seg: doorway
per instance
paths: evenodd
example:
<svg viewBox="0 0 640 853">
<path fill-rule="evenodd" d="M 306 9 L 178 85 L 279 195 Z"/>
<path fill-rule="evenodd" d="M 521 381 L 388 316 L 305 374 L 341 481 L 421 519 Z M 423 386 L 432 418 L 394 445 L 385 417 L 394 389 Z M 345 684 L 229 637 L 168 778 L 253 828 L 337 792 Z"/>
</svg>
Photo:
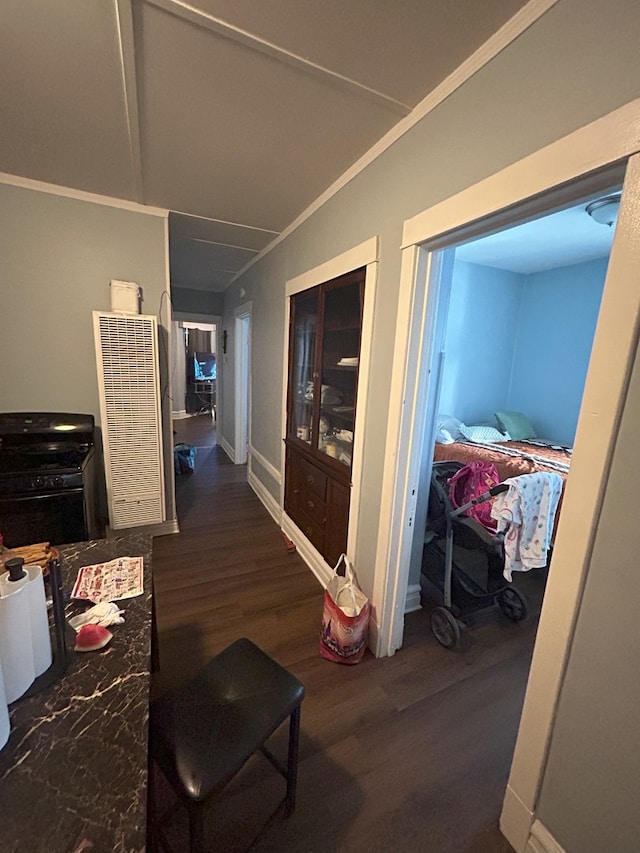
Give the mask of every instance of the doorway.
<svg viewBox="0 0 640 853">
<path fill-rule="evenodd" d="M 388 441 L 397 448 L 396 463 L 383 482 L 383 499 L 392 507 L 391 522 L 379 535 L 379 557 L 382 567 L 383 610 L 381 620 L 382 653 L 392 654 L 402 644 L 402 600 L 405 589 L 415 513 L 420 452 L 425 439 L 423 411 L 433 353 L 433 333 L 424 321 L 437 309 L 437 280 L 434 274 L 441 249 L 602 192 L 624 180 L 620 214 L 601 305 L 574 448 L 571 479 L 564 501 L 554 554 L 564 571 L 550 573 L 535 648 L 519 733 L 501 819 L 502 830 L 517 851 L 523 853 L 529 839 L 563 677 L 603 499 L 637 343 L 640 293 L 629 286 L 638 262 L 638 249 L 633 230 L 640 206 L 640 143 L 632 130 L 639 118 L 640 104 L 634 102 L 547 147 L 405 223 L 401 290 L 407 294 L 399 309 L 389 422 Z"/>
<path fill-rule="evenodd" d="M 215 317 L 173 314 L 172 385 L 172 418 L 174 445 L 185 444 L 195 448 L 194 462 L 197 467 L 203 463 L 204 457 L 218 442 L 217 430 L 218 368 L 218 341 L 219 319 Z M 177 473 L 179 466 L 174 466 Z"/>
<path fill-rule="evenodd" d="M 493 466 L 500 480 L 536 471 L 559 473 L 564 481 L 568 478 L 579 411 L 615 227 L 615 200 L 620 198 L 620 186 L 603 196 L 611 199 L 614 219 L 598 221 L 588 211 L 603 199 L 602 195 L 443 251 L 438 287 L 438 315 L 435 322 L 433 356 L 426 402 L 425 429 L 415 521 L 416 532 L 426 528 L 432 462 L 452 461 L 461 465 L 474 461 Z M 439 603 L 437 592 L 424 574 L 422 538 L 416 533 L 413 541 L 407 593 L 407 611 L 416 598 Z M 520 572 L 514 579 L 514 586 L 539 591 L 542 579 L 533 582 Z M 506 418 L 511 434 L 506 441 L 502 435 Z"/>
<path fill-rule="evenodd" d="M 186 384 L 185 407 L 187 414 L 208 416 L 215 421 L 216 405 L 217 365 L 217 324 L 208 324 L 197 322 L 184 321 L 181 325 L 183 334 L 186 366 L 185 377 Z"/>
</svg>

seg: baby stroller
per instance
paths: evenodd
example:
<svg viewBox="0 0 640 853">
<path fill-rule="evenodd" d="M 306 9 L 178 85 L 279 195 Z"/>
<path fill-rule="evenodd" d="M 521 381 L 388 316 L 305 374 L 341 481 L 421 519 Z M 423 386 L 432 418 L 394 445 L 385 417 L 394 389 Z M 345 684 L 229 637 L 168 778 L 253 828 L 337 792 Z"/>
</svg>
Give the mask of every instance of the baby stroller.
<svg viewBox="0 0 640 853">
<path fill-rule="evenodd" d="M 463 466 L 462 462 L 434 462 L 432 470 L 422 570 L 423 577 L 434 585 L 443 595 L 443 605 L 435 607 L 431 616 L 431 627 L 436 640 L 449 649 L 458 647 L 460 639 L 460 623 L 457 619 L 497 604 L 507 618 L 514 622 L 520 621 L 527 616 L 527 602 L 523 595 L 503 577 L 504 561 L 503 536 L 491 532 L 477 520 L 464 515 L 473 507 L 489 500 L 496 495 L 508 490 L 508 484 L 498 484 L 473 500 L 455 508 L 449 496 L 448 482 Z"/>
</svg>

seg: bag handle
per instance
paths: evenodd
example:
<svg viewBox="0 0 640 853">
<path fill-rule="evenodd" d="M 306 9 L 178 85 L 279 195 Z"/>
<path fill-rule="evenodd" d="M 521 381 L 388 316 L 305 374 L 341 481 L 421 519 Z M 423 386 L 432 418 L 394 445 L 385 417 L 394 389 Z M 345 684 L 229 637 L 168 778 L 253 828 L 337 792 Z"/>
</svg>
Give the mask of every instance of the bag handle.
<svg viewBox="0 0 640 853">
<path fill-rule="evenodd" d="M 342 591 L 347 591 L 350 593 L 354 608 L 357 609 L 357 605 L 354 592 L 355 576 L 353 566 L 350 560 L 346 554 L 342 552 L 333 570 L 334 576 L 336 576 L 341 563 L 344 562 L 345 568 L 345 584 Z"/>
<path fill-rule="evenodd" d="M 342 553 L 339 557 L 337 562 L 332 570 L 335 576 L 337 574 L 340 566 L 343 561 L 345 565 L 345 578 L 353 583 L 355 579 L 353 566 L 351 562 L 346 553 Z"/>
</svg>

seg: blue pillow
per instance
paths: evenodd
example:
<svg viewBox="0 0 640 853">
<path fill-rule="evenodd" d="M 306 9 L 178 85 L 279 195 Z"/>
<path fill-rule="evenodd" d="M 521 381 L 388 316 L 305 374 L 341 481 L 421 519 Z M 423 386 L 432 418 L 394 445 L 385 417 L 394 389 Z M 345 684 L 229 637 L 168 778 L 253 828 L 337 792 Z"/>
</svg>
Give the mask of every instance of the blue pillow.
<svg viewBox="0 0 640 853">
<path fill-rule="evenodd" d="M 495 417 L 499 427 L 503 432 L 508 432 L 512 440 L 516 441 L 536 437 L 535 431 L 525 415 L 520 412 L 508 412 L 500 411 L 495 413 Z"/>
</svg>

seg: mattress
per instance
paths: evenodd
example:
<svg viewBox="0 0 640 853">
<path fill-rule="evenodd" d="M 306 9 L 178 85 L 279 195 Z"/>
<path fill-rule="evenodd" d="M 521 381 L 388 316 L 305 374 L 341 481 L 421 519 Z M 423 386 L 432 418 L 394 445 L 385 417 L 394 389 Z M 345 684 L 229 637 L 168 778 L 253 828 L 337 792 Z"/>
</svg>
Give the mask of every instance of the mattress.
<svg viewBox="0 0 640 853">
<path fill-rule="evenodd" d="M 513 441 L 494 443 L 481 443 L 464 441 L 447 444 L 435 443 L 434 461 L 456 461 L 466 464 L 477 460 L 494 463 L 501 481 L 523 474 L 533 473 L 541 471 L 550 471 L 560 474 L 566 481 L 571 459 L 571 448 L 566 448 L 541 442 Z"/>
</svg>

